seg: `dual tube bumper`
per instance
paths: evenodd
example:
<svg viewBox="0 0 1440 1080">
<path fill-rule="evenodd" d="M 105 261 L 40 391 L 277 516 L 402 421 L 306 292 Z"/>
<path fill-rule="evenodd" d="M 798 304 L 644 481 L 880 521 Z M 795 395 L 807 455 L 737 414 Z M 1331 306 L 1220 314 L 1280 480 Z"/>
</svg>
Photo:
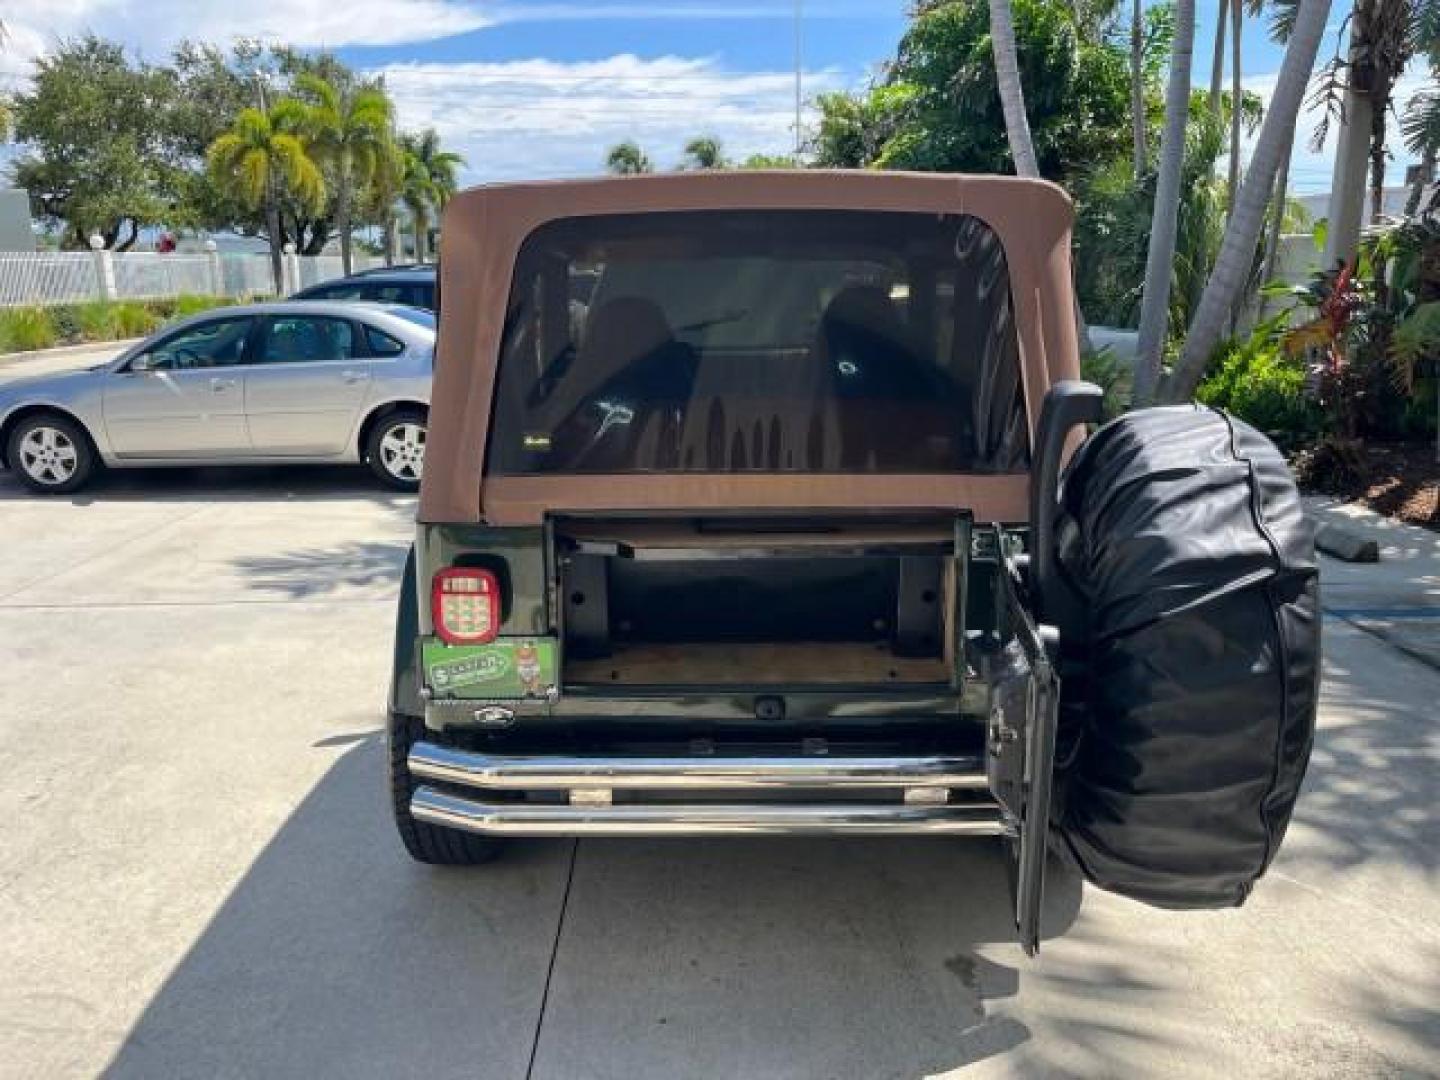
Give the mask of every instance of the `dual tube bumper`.
<svg viewBox="0 0 1440 1080">
<path fill-rule="evenodd" d="M 990 795 L 983 760 L 963 757 L 853 757 L 818 755 L 787 757 L 534 757 L 485 755 L 420 741 L 410 750 L 409 772 L 421 783 L 412 797 L 412 814 L 422 822 L 490 836 L 705 836 L 755 834 L 798 835 L 915 834 L 987 836 L 1007 835 L 1010 829 Z"/>
</svg>

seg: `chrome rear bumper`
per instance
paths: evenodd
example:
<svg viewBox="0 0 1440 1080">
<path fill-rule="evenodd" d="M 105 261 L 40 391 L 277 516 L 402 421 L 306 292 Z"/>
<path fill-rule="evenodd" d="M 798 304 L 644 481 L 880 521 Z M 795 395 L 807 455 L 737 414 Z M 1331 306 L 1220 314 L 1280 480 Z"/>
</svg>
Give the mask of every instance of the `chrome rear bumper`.
<svg viewBox="0 0 1440 1080">
<path fill-rule="evenodd" d="M 990 798 L 982 762 L 967 757 L 792 757 L 526 757 L 481 755 L 423 742 L 413 746 L 408 759 L 411 775 L 421 780 L 479 791 L 482 799 L 422 785 L 412 796 L 411 811 L 422 822 L 488 835 L 639 836 L 765 834 L 806 835 L 899 834 L 1003 835 L 1009 830 Z M 566 802 L 520 801 L 529 792 L 566 793 Z M 674 801 L 680 791 L 697 796 L 696 803 Z M 861 791 L 869 800 L 845 802 Z M 950 801 L 952 792 L 962 793 L 966 801 Z M 732 793 L 747 801 L 728 801 Z M 786 801 L 763 801 L 781 795 Z"/>
</svg>

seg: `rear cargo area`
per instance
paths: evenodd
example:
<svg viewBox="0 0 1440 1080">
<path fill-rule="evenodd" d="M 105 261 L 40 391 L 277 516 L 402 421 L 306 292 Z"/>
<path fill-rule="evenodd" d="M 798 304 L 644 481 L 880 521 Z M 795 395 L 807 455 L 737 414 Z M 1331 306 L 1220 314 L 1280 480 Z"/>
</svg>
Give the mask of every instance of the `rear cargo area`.
<svg viewBox="0 0 1440 1080">
<path fill-rule="evenodd" d="M 954 645 L 959 633 L 953 564 L 956 541 L 954 520 L 927 519 L 881 524 L 834 519 L 688 520 L 560 520 L 556 524 L 565 661 L 562 678 L 566 685 L 852 687 L 887 685 L 951 685 L 955 678 Z"/>
</svg>

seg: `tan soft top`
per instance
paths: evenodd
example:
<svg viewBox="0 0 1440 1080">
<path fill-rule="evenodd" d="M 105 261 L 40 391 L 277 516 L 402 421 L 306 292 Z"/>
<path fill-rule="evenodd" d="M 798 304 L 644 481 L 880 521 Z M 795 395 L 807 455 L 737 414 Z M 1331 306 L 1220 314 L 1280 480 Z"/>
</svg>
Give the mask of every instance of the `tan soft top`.
<svg viewBox="0 0 1440 1080">
<path fill-rule="evenodd" d="M 715 171 L 481 187 L 460 192 L 444 212 L 441 269 L 442 312 L 420 510 L 422 522 L 536 524 L 550 511 L 707 510 L 801 510 L 972 509 L 978 519 L 1016 521 L 1025 519 L 1028 482 L 1024 476 L 950 475 L 684 474 L 667 475 L 482 477 L 493 391 L 512 274 L 520 246 L 536 228 L 555 219 L 610 214 L 721 209 L 872 210 L 974 215 L 994 230 L 1005 252 L 1018 333 L 1024 391 L 1032 429 L 1045 391 L 1054 380 L 1078 377 L 1079 361 L 1071 283 L 1071 203 L 1063 190 L 1047 182 L 1009 177 L 858 171 L 792 170 L 784 171 Z"/>
</svg>

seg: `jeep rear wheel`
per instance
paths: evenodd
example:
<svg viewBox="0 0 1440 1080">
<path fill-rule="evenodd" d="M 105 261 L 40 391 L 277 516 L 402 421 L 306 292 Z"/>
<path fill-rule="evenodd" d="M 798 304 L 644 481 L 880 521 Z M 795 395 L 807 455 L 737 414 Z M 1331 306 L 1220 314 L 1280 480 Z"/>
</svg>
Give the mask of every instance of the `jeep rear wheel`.
<svg viewBox="0 0 1440 1080">
<path fill-rule="evenodd" d="M 388 726 L 388 768 L 393 817 L 402 842 L 412 858 L 420 862 L 435 865 L 477 865 L 490 861 L 498 854 L 501 844 L 499 840 L 420 822 L 415 819 L 410 810 L 411 797 L 418 785 L 408 769 L 408 755 L 412 745 L 425 734 L 424 721 L 391 711 Z"/>
</svg>

